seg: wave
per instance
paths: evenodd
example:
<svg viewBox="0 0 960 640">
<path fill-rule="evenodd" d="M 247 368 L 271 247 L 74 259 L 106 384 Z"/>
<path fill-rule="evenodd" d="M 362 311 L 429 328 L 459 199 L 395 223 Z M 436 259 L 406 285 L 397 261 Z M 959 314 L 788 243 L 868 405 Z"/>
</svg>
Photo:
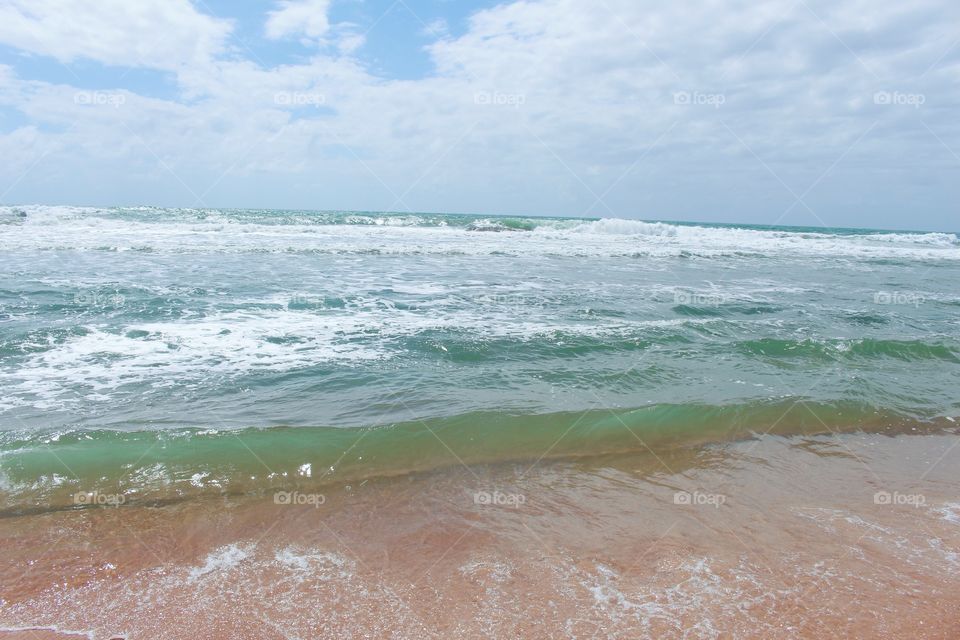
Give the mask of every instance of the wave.
<svg viewBox="0 0 960 640">
<path fill-rule="evenodd" d="M 670 237 L 677 237 L 685 228 L 678 225 L 656 222 L 648 222 L 624 219 L 600 219 L 575 226 L 570 231 L 574 233 L 590 234 L 633 235 Z"/>
<path fill-rule="evenodd" d="M 419 216 L 380 216 L 358 215 L 348 215 L 338 222 L 348 225 L 383 226 L 395 226 L 399 227 L 412 226 L 437 226 L 429 224 L 427 220 Z M 333 221 L 328 224 L 335 224 Z"/>
<path fill-rule="evenodd" d="M 807 229 L 670 223 L 611 218 L 595 220 L 580 219 L 359 212 L 184 209 L 105 209 L 35 205 L 18 207 L 0 207 L 0 222 L 4 222 L 0 248 L 104 251 L 189 252 L 273 252 L 400 255 L 427 254 L 460 255 L 658 257 L 816 256 L 873 259 L 960 260 L 960 240 L 954 233 L 828 232 L 821 229 Z"/>
<path fill-rule="evenodd" d="M 613 299 L 584 300 L 575 288 L 503 289 L 472 288 L 452 282 L 379 282 L 376 291 L 354 281 L 355 292 L 335 287 L 309 294 L 275 291 L 261 297 L 250 294 L 225 299 L 212 289 L 165 283 L 128 288 L 79 289 L 91 305 L 71 303 L 77 289 L 47 290 L 42 304 L 8 308 L 17 318 L 0 337 L 0 385 L 7 391 L 0 399 L 0 414 L 30 407 L 40 411 L 69 410 L 92 416 L 109 404 L 146 394 L 164 395 L 173 389 L 224 388 L 251 382 L 281 384 L 288 376 L 301 374 L 320 381 L 333 370 L 366 376 L 367 382 L 403 366 L 406 373 L 426 371 L 435 366 L 482 365 L 503 373 L 497 384 L 509 385 L 525 375 L 544 382 L 576 370 L 575 384 L 593 384 L 609 371 L 628 368 L 638 377 L 649 366 L 663 379 L 649 381 L 646 389 L 670 393 L 670 372 L 698 381 L 692 362 L 709 362 L 720 378 L 727 367 L 753 382 L 776 381 L 768 364 L 795 362 L 812 374 L 836 362 L 872 365 L 872 377 L 886 388 L 903 386 L 895 380 L 907 363 L 931 376 L 928 393 L 945 380 L 929 367 L 960 364 L 960 345 L 947 333 L 935 333 L 921 339 L 892 339 L 884 337 L 833 338 L 849 331 L 849 323 L 887 331 L 899 317 L 889 309 L 829 314 L 830 326 L 811 332 L 808 325 L 791 320 L 791 302 L 782 297 L 776 305 L 756 297 L 769 291 L 764 283 L 729 283 L 700 296 L 660 284 L 630 290 L 646 305 L 639 312 Z M 68 318 L 65 325 L 36 324 L 36 318 Z M 459 367 L 451 375 L 469 375 Z"/>
<path fill-rule="evenodd" d="M 930 233 L 899 233 L 891 232 L 889 233 L 860 235 L 855 237 L 874 242 L 879 242 L 927 245 L 949 247 L 960 245 L 960 238 L 956 234 L 932 232 Z"/>
<path fill-rule="evenodd" d="M 844 431 L 913 432 L 922 424 L 930 430 L 955 427 L 955 423 L 932 416 L 908 415 L 853 401 L 816 402 L 800 398 L 721 405 L 695 404 L 663 404 L 627 409 L 525 415 L 487 411 L 364 428 L 290 427 L 223 429 L 188 427 L 136 431 L 70 430 L 55 433 L 0 432 L 0 515 L 12 515 L 35 509 L 76 506 L 73 497 L 77 492 L 122 493 L 125 502 L 179 499 L 190 496 L 297 488 L 305 486 L 357 482 L 369 477 L 407 474 L 455 465 L 518 462 L 533 465 L 544 459 L 569 458 L 693 446 L 753 437 L 756 433 L 771 433 L 783 436 Z"/>
<path fill-rule="evenodd" d="M 960 363 L 960 352 L 949 345 L 912 340 L 855 339 L 851 340 L 790 340 L 765 338 L 740 342 L 736 346 L 737 350 L 747 355 L 780 358 L 804 358 L 822 360 L 837 360 L 855 358 L 892 358 L 911 362 L 934 360 L 948 361 L 954 363 Z"/>
</svg>

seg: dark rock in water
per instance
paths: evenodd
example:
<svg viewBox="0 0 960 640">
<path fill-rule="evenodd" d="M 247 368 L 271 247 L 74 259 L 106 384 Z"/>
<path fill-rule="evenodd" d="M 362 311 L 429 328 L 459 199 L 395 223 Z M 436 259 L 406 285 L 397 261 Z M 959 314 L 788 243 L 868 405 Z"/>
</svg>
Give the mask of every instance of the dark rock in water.
<svg viewBox="0 0 960 640">
<path fill-rule="evenodd" d="M 22 218 L 23 218 L 27 217 L 27 213 L 25 211 L 19 210 L 14 210 L 13 213 Z"/>
</svg>

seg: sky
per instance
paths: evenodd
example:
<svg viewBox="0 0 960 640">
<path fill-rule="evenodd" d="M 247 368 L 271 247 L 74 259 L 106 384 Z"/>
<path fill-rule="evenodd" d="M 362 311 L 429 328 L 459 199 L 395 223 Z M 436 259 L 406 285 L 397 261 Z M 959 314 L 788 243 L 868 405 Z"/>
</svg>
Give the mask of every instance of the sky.
<svg viewBox="0 0 960 640">
<path fill-rule="evenodd" d="M 582 216 L 789 225 L 960 231 L 960 3 L 955 0 L 689 0 L 534 0 L 465 2 L 460 0 L 0 0 L 0 204 L 137 205 Z"/>
</svg>

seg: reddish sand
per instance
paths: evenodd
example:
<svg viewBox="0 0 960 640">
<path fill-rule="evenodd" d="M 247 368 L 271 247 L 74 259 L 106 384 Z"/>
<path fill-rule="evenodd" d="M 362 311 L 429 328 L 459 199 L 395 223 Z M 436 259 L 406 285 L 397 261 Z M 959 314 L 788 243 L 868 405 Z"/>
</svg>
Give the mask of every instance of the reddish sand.
<svg viewBox="0 0 960 640">
<path fill-rule="evenodd" d="M 0 633 L 0 638 L 54 639 L 115 637 L 176 639 L 421 637 L 512 638 L 959 638 L 960 624 L 960 446 L 956 435 L 898 436 L 852 435 L 839 437 L 765 438 L 731 445 L 578 461 L 454 469 L 324 489 L 323 506 L 275 504 L 272 496 L 245 496 L 187 501 L 158 507 L 91 508 L 0 519 L 0 628 L 37 630 Z"/>
</svg>

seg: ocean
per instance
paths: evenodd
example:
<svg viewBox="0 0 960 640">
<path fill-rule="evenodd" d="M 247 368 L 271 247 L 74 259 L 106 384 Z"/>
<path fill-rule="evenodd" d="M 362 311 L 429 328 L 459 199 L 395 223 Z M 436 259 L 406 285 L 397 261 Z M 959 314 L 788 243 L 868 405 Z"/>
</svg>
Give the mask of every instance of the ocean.
<svg viewBox="0 0 960 640">
<path fill-rule="evenodd" d="M 903 612 L 911 588 L 930 597 L 914 615 L 944 622 L 958 568 L 956 425 L 960 413 L 960 239 L 955 233 L 453 214 L 46 206 L 0 207 L 0 517 L 8 537 L 31 548 L 51 544 L 36 527 L 62 528 L 102 545 L 60 585 L 58 568 L 0 594 L 0 621 L 10 629 L 121 631 L 134 600 L 149 592 L 185 607 L 213 602 L 228 584 L 238 599 L 265 600 L 247 589 L 266 570 L 291 592 L 349 599 L 362 591 L 395 630 L 516 637 L 527 632 L 463 609 L 471 598 L 507 599 L 550 613 L 545 628 L 570 637 L 596 637 L 603 625 L 629 636 L 672 637 L 694 624 L 694 637 L 816 636 L 835 612 L 814 608 L 779 626 L 786 601 L 806 608 L 811 588 L 883 599 Z M 383 552 L 405 576 L 441 570 L 447 606 L 384 578 Z M 665 532 L 678 507 L 708 528 L 740 531 L 746 549 L 781 549 L 746 566 L 741 545 L 687 523 Z M 301 610 L 274 621 L 292 634 L 317 632 L 316 610 Z M 835 614 L 835 626 L 880 633 L 893 622 Z M 932 566 L 922 587 L 889 577 L 914 563 Z M 886 510 L 875 494 L 923 496 L 903 512 Z M 872 536 L 876 558 L 844 555 L 857 536 Z M 365 629 L 352 603 L 330 629 Z M 65 601 L 102 604 L 73 612 L 72 628 L 57 616 Z M 723 611 L 750 596 L 758 613 L 734 618 Z M 59 563 L 89 552 L 89 546 L 60 547 Z M 677 540 L 642 560 L 645 549 L 665 536 Z M 525 540 L 544 552 L 536 558 L 519 552 Z M 181 576 L 163 587 L 157 566 Z M 123 536 L 130 528 L 157 559 Z M 105 593 L 128 609 L 103 610 Z M 818 545 L 836 566 L 809 552 Z"/>
</svg>

